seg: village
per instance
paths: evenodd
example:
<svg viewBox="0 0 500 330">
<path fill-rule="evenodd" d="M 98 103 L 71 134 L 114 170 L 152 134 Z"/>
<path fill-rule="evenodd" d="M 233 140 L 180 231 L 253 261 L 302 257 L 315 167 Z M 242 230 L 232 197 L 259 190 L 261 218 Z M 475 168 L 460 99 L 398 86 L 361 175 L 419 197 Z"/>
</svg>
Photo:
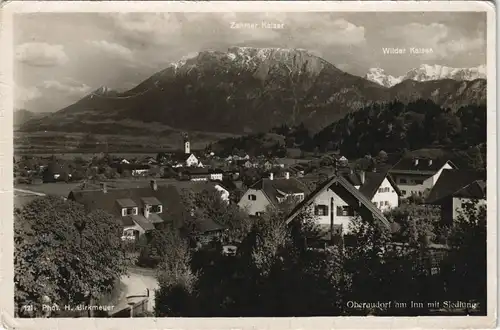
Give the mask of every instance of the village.
<svg viewBox="0 0 500 330">
<path fill-rule="evenodd" d="M 189 239 L 191 251 L 209 250 L 228 257 L 237 255 L 241 240 L 225 234 L 243 224 L 224 224 L 216 218 L 198 216 L 194 206 L 187 221 L 183 202 L 186 194 L 207 194 L 244 214 L 250 222 L 265 218 L 267 213 L 281 210 L 286 225 L 305 217 L 313 219 L 321 234 L 307 243 L 310 248 L 328 249 L 333 246 L 354 247 L 361 243 L 352 235 L 354 219 L 382 226 L 396 238 L 389 246 L 400 249 L 409 243 L 404 239 L 397 240 L 410 224 L 404 222 L 416 214 L 408 210 L 413 205 L 422 213 L 412 220 L 414 225 L 429 224 L 432 218 L 434 228 L 452 226 L 472 202 L 476 211 L 486 205 L 486 178 L 484 172 L 458 168 L 450 159 L 404 158 L 390 162 L 390 157 L 382 151 L 377 155 L 352 162 L 340 154 L 327 154 L 307 159 L 279 158 L 241 154 L 219 157 L 209 150 L 191 151 L 189 138 L 186 134 L 181 150 L 173 153 L 161 152 L 155 156 L 131 157 L 126 158 L 101 153 L 87 160 L 82 157 L 71 159 L 56 156 L 40 157 L 20 156 L 14 163 L 15 208 L 19 210 L 37 198 L 54 195 L 63 200 L 75 202 L 90 210 L 101 210 L 112 216 L 122 228 L 120 239 L 140 256 L 143 252 L 137 246 L 155 241 L 155 231 L 178 230 Z M 132 306 L 122 303 L 122 308 L 109 315 L 148 315 L 154 310 L 155 298 L 148 296 L 158 289 L 154 273 L 158 261 L 151 257 L 139 257 L 126 280 L 140 298 Z M 428 270 L 430 274 L 439 274 L 441 262 L 450 248 L 446 237 L 438 235 L 432 229 L 426 233 L 419 232 L 432 256 Z M 398 210 L 407 215 L 398 224 Z"/>
</svg>

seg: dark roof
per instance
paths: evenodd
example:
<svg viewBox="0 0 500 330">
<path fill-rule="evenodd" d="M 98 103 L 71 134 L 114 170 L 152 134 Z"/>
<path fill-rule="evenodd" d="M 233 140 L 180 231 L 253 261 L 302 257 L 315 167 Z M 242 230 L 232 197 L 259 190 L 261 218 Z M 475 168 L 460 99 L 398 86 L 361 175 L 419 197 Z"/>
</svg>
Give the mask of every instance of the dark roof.
<svg viewBox="0 0 500 330">
<path fill-rule="evenodd" d="M 119 205 L 123 208 L 127 208 L 136 207 L 138 206 L 134 201 L 130 199 L 125 199 L 125 198 L 123 199 L 118 199 L 116 200 Z"/>
<path fill-rule="evenodd" d="M 189 175 L 207 175 L 209 174 L 209 170 L 207 168 L 197 167 L 188 167 L 184 169 L 183 168 L 182 172 Z"/>
<path fill-rule="evenodd" d="M 182 162 L 186 162 L 188 158 L 192 155 L 192 153 L 176 152 L 178 153 L 174 153 L 171 155 L 171 159 L 175 161 Z"/>
<path fill-rule="evenodd" d="M 471 170 L 449 169 L 444 169 L 441 173 L 437 181 L 431 190 L 426 200 L 426 203 L 431 204 L 439 203 L 444 198 L 451 196 L 460 190 L 470 185 L 474 182 L 479 180 L 484 181 L 486 180 L 486 174 L 483 172 Z M 464 195 L 467 191 L 463 191 Z M 472 187 L 469 189 L 476 189 Z"/>
<path fill-rule="evenodd" d="M 371 201 L 376 192 L 386 177 L 390 183 L 397 193 L 399 195 L 401 195 L 401 192 L 392 177 L 386 172 L 365 172 L 365 183 L 360 186 L 359 191 Z"/>
<path fill-rule="evenodd" d="M 153 223 L 168 222 L 173 223 L 177 229 L 183 226 L 182 219 L 185 219 L 185 211 L 182 202 L 181 195 L 183 188 L 195 192 L 200 192 L 214 187 L 219 184 L 209 182 L 205 183 L 189 182 L 178 182 L 170 183 L 167 185 L 158 185 L 156 191 L 150 187 L 146 187 L 119 189 L 108 188 L 106 193 L 99 189 L 89 190 L 74 190 L 70 192 L 68 199 L 78 202 L 92 209 L 101 209 L 111 214 L 120 219 L 124 226 L 133 225 L 134 221 L 146 230 L 154 228 Z M 122 216 L 120 207 L 118 207 L 118 201 L 129 200 L 133 202 L 138 206 L 143 206 L 143 199 L 150 201 L 159 201 L 163 209 L 161 214 L 150 214 L 148 220 L 140 214 L 137 216 Z M 203 226 L 209 226 L 204 224 Z"/>
<path fill-rule="evenodd" d="M 439 171 L 448 161 L 453 168 L 457 168 L 449 159 L 443 158 L 437 159 L 423 158 L 403 158 L 398 162 L 391 168 L 390 172 L 397 173 L 411 173 L 428 174 L 432 175 L 438 171 Z M 414 163 L 418 160 L 418 164 Z"/>
<path fill-rule="evenodd" d="M 280 203 L 277 198 L 281 196 L 282 192 L 286 194 L 292 194 L 303 193 L 305 194 L 310 192 L 306 185 L 300 181 L 294 178 L 276 178 L 272 180 L 268 178 L 263 178 L 249 188 L 257 190 L 262 190 L 271 203 L 276 206 Z"/>
<path fill-rule="evenodd" d="M 180 210 L 180 198 L 176 188 L 169 186 L 158 186 L 156 191 L 148 187 L 121 189 L 113 189 L 108 188 L 106 193 L 99 189 L 89 190 L 72 190 L 67 198 L 82 204 L 91 209 L 101 209 L 117 217 L 126 218 L 121 216 L 121 207 L 137 206 L 139 207 L 143 205 L 142 198 L 155 197 L 163 206 L 162 214 L 158 216 L 164 220 L 164 215 L 172 212 L 177 215 Z"/>
<path fill-rule="evenodd" d="M 152 230 L 156 228 L 154 227 L 153 223 L 148 219 L 150 218 L 145 218 L 144 216 L 139 214 L 140 215 L 134 215 L 130 216 L 135 223 L 141 227 L 146 231 Z"/>
<path fill-rule="evenodd" d="M 205 219 L 202 221 L 197 221 L 196 224 L 198 230 L 202 232 L 207 232 L 223 230 L 225 229 L 224 227 L 218 224 L 212 220 L 210 219 Z"/>
<path fill-rule="evenodd" d="M 376 219 L 380 221 L 389 229 L 391 229 L 391 224 L 379 209 L 367 198 L 358 190 L 354 186 L 348 182 L 348 180 L 341 176 L 333 176 L 321 184 L 317 187 L 315 191 L 310 194 L 306 199 L 296 206 L 294 210 L 291 213 L 286 222 L 289 223 L 299 214 L 301 210 L 309 205 L 314 201 L 314 199 L 327 189 L 337 184 L 337 183 L 344 187 L 346 191 L 358 200 L 372 215 Z"/>
<path fill-rule="evenodd" d="M 162 203 L 155 197 L 142 197 L 141 200 L 144 204 L 151 205 L 159 205 Z"/>
<path fill-rule="evenodd" d="M 482 180 L 477 180 L 466 186 L 462 188 L 453 194 L 453 197 L 463 198 L 476 199 L 486 199 L 486 182 Z"/>
<path fill-rule="evenodd" d="M 124 216 L 126 217 L 121 217 L 121 222 L 124 227 L 134 226 L 135 224 L 135 223 L 131 216 Z"/>
</svg>

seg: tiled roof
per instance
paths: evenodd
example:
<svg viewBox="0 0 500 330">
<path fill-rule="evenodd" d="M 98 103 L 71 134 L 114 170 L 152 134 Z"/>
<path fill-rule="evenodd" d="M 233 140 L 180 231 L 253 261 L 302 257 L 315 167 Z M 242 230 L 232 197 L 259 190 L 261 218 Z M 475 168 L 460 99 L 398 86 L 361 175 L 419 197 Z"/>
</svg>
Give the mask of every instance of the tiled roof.
<svg viewBox="0 0 500 330">
<path fill-rule="evenodd" d="M 393 166 L 390 171 L 394 173 L 403 172 L 427 173 L 431 174 L 435 173 L 439 170 L 448 162 L 455 168 L 457 167 L 446 158 L 435 159 L 417 158 L 403 158 Z M 417 159 L 419 163 L 415 164 Z"/>
<path fill-rule="evenodd" d="M 486 181 L 486 174 L 482 172 L 470 170 L 446 169 L 441 172 L 438 180 L 430 192 L 426 200 L 426 203 L 431 204 L 439 203 L 441 199 L 451 196 L 460 190 L 479 180 Z"/>
<path fill-rule="evenodd" d="M 260 180 L 249 188 L 257 190 L 262 190 L 269 200 L 274 206 L 278 206 L 279 202 L 277 198 L 282 195 L 280 192 L 287 194 L 293 194 L 302 193 L 306 194 L 310 192 L 306 185 L 300 181 L 294 178 L 277 178 L 272 180 L 268 178 L 265 178 Z"/>
<path fill-rule="evenodd" d="M 306 197 L 307 198 L 294 208 L 287 220 L 287 223 L 289 223 L 299 214 L 301 210 L 309 205 L 323 192 L 330 187 L 335 184 L 339 184 L 348 191 L 347 192 L 357 199 L 368 211 L 370 211 L 374 218 L 380 221 L 389 229 L 391 229 L 391 224 L 377 207 L 366 197 L 343 177 L 341 176 L 333 176 L 318 186 L 316 190 Z"/>
</svg>

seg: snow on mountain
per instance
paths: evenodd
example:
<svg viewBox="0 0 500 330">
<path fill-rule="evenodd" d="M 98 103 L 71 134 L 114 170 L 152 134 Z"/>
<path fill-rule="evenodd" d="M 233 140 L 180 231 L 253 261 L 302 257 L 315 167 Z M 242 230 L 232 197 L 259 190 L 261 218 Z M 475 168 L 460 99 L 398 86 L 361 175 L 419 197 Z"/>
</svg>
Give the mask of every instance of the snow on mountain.
<svg viewBox="0 0 500 330">
<path fill-rule="evenodd" d="M 375 68 L 369 69 L 368 73 L 365 76 L 366 79 L 377 83 L 386 87 L 391 87 L 405 80 L 424 81 L 429 81 L 445 79 L 450 79 L 464 81 L 469 81 L 477 79 L 486 79 L 486 66 L 482 65 L 477 67 L 467 68 L 452 68 L 444 66 L 423 64 L 419 67 L 411 70 L 399 77 L 388 75 L 381 68 Z"/>
<path fill-rule="evenodd" d="M 373 82 L 375 82 L 381 85 L 386 87 L 390 87 L 402 81 L 398 78 L 391 75 L 386 74 L 383 69 L 379 68 L 371 68 L 365 76 L 364 78 Z"/>
</svg>

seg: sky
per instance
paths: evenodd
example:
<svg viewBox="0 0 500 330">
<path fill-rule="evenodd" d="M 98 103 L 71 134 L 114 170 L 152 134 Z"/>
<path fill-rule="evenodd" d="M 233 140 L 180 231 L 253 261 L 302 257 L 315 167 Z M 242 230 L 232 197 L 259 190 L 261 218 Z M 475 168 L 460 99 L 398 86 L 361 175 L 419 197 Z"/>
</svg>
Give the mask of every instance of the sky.
<svg viewBox="0 0 500 330">
<path fill-rule="evenodd" d="M 233 46 L 292 48 L 306 49 L 332 63 L 340 69 L 362 77 L 371 68 L 382 68 L 388 74 L 399 76 L 423 64 L 436 64 L 459 68 L 472 67 L 486 64 L 486 14 L 469 12 L 425 12 L 419 13 L 401 12 L 337 13 L 27 13 L 14 15 L 14 57 L 15 107 L 37 112 L 57 111 L 73 103 L 102 85 L 120 91 L 129 89 L 176 61 L 193 56 L 204 50 L 225 50 Z M 234 28 L 236 23 L 260 23 L 264 22 L 280 24 L 279 28 Z M 406 54 L 392 55 L 384 54 L 383 48 L 407 48 Z M 430 54 L 409 54 L 410 47 L 432 49 Z"/>
</svg>

